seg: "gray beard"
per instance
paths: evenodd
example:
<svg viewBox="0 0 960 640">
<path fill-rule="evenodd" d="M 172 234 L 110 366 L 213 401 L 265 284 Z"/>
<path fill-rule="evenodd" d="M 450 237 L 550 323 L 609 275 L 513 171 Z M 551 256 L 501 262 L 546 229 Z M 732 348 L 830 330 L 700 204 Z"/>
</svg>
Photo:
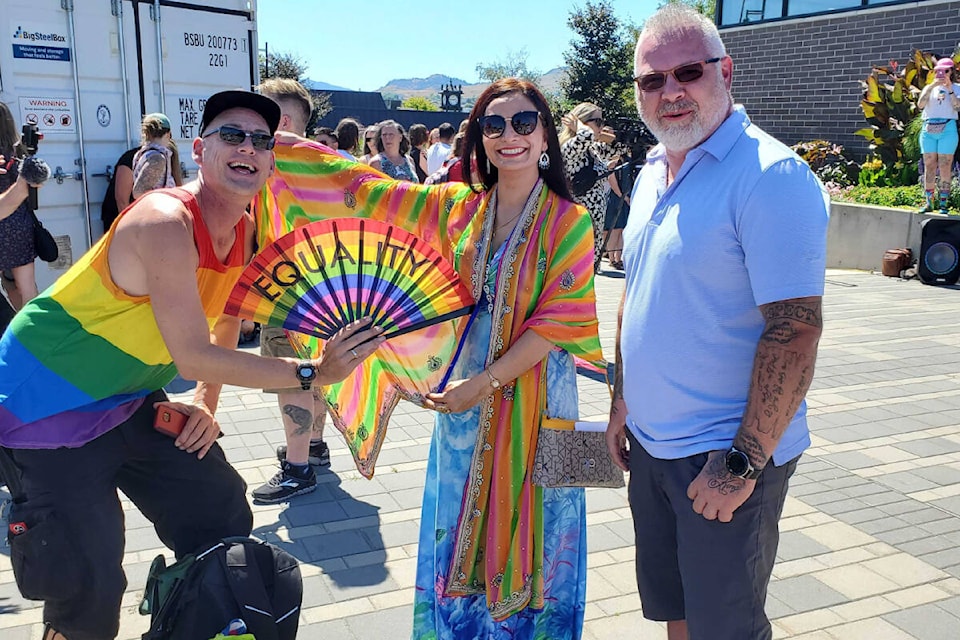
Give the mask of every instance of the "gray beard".
<svg viewBox="0 0 960 640">
<path fill-rule="evenodd" d="M 730 110 L 732 102 L 731 98 L 722 110 L 718 110 L 711 122 L 704 122 L 704 112 L 697 108 L 690 122 L 685 124 L 662 125 L 655 115 L 649 122 L 642 114 L 642 109 L 640 109 L 641 118 L 660 143 L 668 150 L 679 152 L 687 151 L 699 145 L 724 121 Z"/>
<path fill-rule="evenodd" d="M 700 116 L 698 112 L 690 122 L 682 125 L 661 126 L 657 121 L 645 123 L 663 146 L 670 151 L 686 151 L 695 147 L 705 139 L 705 128 L 700 120 Z"/>
</svg>

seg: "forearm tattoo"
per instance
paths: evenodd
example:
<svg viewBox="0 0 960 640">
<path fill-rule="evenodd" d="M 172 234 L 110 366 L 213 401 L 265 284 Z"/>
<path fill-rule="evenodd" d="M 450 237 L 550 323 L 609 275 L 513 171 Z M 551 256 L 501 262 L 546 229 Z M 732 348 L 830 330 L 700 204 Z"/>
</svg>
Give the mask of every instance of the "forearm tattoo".
<svg viewBox="0 0 960 640">
<path fill-rule="evenodd" d="M 765 450 L 763 443 L 748 429 L 744 429 L 737 437 L 734 443 L 736 448 L 746 454 L 755 468 L 764 468 L 769 459 L 770 455 Z"/>
<path fill-rule="evenodd" d="M 822 327 L 822 305 L 819 298 L 807 298 L 780 302 L 764 306 L 762 310 L 766 325 L 757 347 L 746 414 L 734 445 L 748 455 L 754 465 L 764 466 L 804 398 L 813 378 L 819 332 Z"/>
<path fill-rule="evenodd" d="M 313 417 L 310 411 L 299 406 L 290 404 L 283 405 L 282 411 L 296 426 L 294 431 L 294 435 L 301 436 L 308 433 L 312 430 L 313 422 Z"/>
</svg>

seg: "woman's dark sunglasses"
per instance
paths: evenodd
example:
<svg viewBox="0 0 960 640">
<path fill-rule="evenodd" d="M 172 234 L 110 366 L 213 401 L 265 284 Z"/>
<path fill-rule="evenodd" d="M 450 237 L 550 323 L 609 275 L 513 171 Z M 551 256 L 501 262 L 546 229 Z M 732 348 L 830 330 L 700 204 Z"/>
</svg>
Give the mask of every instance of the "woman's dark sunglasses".
<svg viewBox="0 0 960 640">
<path fill-rule="evenodd" d="M 274 136 L 266 133 L 256 132 L 248 132 L 238 128 L 230 126 L 222 126 L 206 133 L 201 137 L 207 137 L 218 132 L 220 139 L 228 144 L 236 146 L 242 144 L 248 135 L 251 139 L 252 147 L 258 150 L 272 150 L 275 145 L 275 140 Z"/>
<path fill-rule="evenodd" d="M 536 111 L 521 111 L 513 115 L 510 119 L 510 123 L 516 133 L 522 136 L 528 136 L 536 130 L 540 114 Z M 497 115 L 487 115 L 479 118 L 478 121 L 482 134 L 488 138 L 497 138 L 503 135 L 506 128 L 506 120 L 503 116 Z"/>
<path fill-rule="evenodd" d="M 667 75 L 673 75 L 677 82 L 683 84 L 689 83 L 700 79 L 704 73 L 704 65 L 711 64 L 721 61 L 723 57 L 715 57 L 703 61 L 685 64 L 666 71 L 651 72 L 634 78 L 639 90 L 647 92 L 660 90 L 666 83 Z"/>
</svg>

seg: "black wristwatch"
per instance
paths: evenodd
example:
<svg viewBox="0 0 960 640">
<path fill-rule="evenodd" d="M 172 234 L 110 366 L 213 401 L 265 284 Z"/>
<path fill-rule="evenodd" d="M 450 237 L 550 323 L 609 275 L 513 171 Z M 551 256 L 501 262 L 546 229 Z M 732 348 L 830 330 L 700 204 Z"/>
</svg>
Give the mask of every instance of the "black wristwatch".
<svg viewBox="0 0 960 640">
<path fill-rule="evenodd" d="M 300 381 L 301 387 L 304 391 L 310 390 L 313 382 L 317 376 L 317 369 L 315 365 L 308 361 L 302 361 L 297 364 L 295 371 L 297 379 Z"/>
<path fill-rule="evenodd" d="M 747 455 L 743 452 L 732 446 L 725 454 L 725 465 L 728 472 L 733 476 L 749 480 L 755 480 L 759 478 L 763 470 L 755 468 Z"/>
</svg>

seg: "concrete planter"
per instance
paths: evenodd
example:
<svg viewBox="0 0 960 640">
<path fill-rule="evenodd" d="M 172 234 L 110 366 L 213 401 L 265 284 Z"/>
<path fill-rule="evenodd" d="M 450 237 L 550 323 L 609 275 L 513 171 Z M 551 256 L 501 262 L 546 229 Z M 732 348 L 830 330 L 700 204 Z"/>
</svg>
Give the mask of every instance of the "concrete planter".
<svg viewBox="0 0 960 640">
<path fill-rule="evenodd" d="M 872 270 L 880 270 L 884 251 L 891 248 L 911 247 L 916 258 L 919 252 L 921 239 L 920 223 L 925 219 L 949 217 L 939 214 L 919 214 L 907 210 L 855 203 L 832 202 L 827 243 L 827 267 Z"/>
</svg>

